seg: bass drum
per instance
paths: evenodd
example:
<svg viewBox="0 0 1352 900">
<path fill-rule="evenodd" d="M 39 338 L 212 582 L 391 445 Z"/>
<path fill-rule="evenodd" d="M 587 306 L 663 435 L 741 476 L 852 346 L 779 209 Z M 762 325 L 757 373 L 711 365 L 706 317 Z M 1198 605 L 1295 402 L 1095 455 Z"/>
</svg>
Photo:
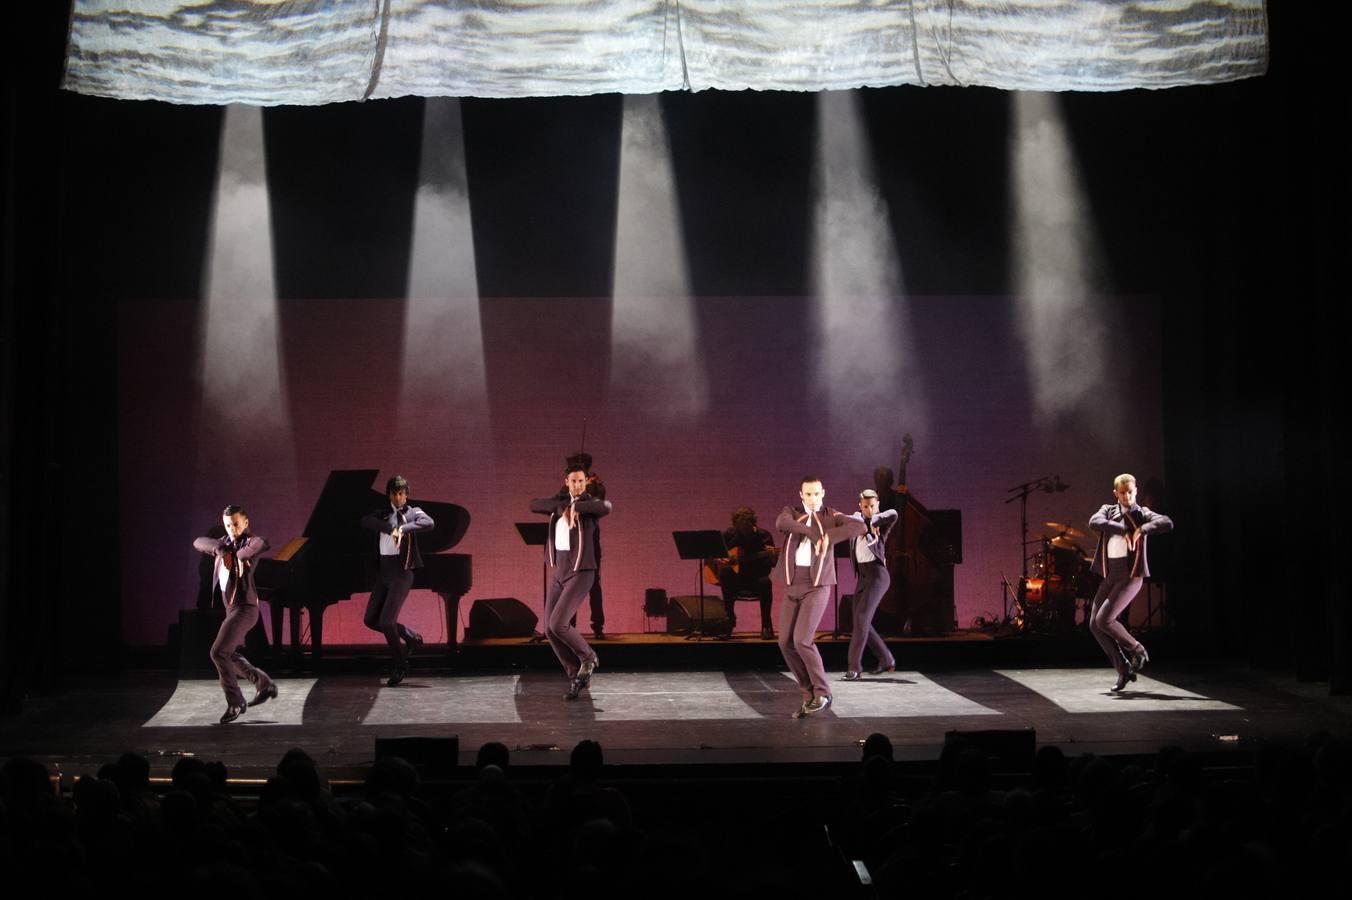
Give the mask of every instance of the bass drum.
<svg viewBox="0 0 1352 900">
<path fill-rule="evenodd" d="M 1059 581 L 1061 590 L 1076 598 L 1091 598 L 1097 587 L 1096 580 L 1091 571 L 1091 560 L 1078 550 L 1063 548 L 1054 548 L 1049 555 L 1049 573 Z"/>
<path fill-rule="evenodd" d="M 1047 555 L 1047 571 L 1049 575 L 1058 575 L 1064 578 L 1074 576 L 1083 567 L 1088 565 L 1088 561 L 1078 549 L 1052 547 Z"/>
</svg>

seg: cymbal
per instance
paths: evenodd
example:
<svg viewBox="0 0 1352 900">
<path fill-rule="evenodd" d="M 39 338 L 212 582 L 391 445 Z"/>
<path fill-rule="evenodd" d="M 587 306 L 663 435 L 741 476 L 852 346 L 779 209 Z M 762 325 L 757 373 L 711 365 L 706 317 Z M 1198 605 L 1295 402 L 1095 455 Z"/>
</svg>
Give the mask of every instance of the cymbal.
<svg viewBox="0 0 1352 900">
<path fill-rule="evenodd" d="M 1086 533 L 1067 524 L 1049 521 L 1044 523 L 1046 527 L 1054 529 L 1064 535 L 1075 537 L 1088 537 Z"/>
<path fill-rule="evenodd" d="M 1077 552 L 1081 555 L 1085 555 L 1083 548 L 1077 543 L 1064 536 L 1058 536 L 1050 541 L 1052 545 L 1062 549 L 1073 550 Z"/>
</svg>

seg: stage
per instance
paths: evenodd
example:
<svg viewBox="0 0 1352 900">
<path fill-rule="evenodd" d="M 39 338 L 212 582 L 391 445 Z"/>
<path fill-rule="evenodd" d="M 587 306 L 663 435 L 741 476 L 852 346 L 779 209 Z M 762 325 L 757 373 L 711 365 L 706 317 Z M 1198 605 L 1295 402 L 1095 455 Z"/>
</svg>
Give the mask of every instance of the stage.
<svg viewBox="0 0 1352 900">
<path fill-rule="evenodd" d="M 863 738 L 875 731 L 890 736 L 899 761 L 935 760 L 949 730 L 1034 730 L 1038 745 L 1058 744 L 1069 756 L 1088 751 L 1109 755 L 1146 755 L 1167 744 L 1204 752 L 1251 751 L 1269 741 L 1299 742 L 1318 729 L 1344 730 L 1352 699 L 1328 696 L 1325 687 L 1230 665 L 1166 663 L 1151 666 L 1121 695 L 1108 692 L 1114 678 L 1107 665 L 1010 666 L 899 666 L 898 671 L 849 684 L 833 679 L 833 707 L 801 721 L 789 717 L 799 703 L 798 690 L 781 666 L 647 668 L 619 665 L 625 654 L 608 652 L 600 643 L 602 664 L 589 691 L 577 702 L 564 701 L 565 680 L 549 667 L 440 668 L 428 660 L 400 686 L 388 689 L 374 665 L 329 665 L 322 675 L 276 673 L 281 695 L 226 727 L 216 724 L 225 704 L 215 679 L 178 677 L 171 671 L 138 670 L 29 699 L 22 714 L 0 720 L 0 756 L 32 756 L 64 776 L 92 773 L 125 750 L 146 753 L 155 774 L 164 776 L 184 754 L 225 762 L 234 777 L 266 777 L 288 747 L 302 747 L 333 777 L 358 777 L 373 758 L 376 737 L 458 736 L 461 765 L 471 764 L 478 746 L 494 739 L 512 748 L 514 766 L 565 765 L 572 745 L 587 737 L 601 742 L 608 762 L 622 766 L 787 766 L 855 761 Z"/>
</svg>

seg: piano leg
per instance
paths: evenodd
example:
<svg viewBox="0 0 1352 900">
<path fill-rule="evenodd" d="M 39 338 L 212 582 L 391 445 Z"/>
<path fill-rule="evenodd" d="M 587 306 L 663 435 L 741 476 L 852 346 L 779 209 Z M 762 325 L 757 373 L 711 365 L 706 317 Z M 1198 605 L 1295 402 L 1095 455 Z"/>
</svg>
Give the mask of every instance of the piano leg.
<svg viewBox="0 0 1352 900">
<path fill-rule="evenodd" d="M 301 605 L 291 605 L 288 610 L 289 614 L 290 648 L 295 661 L 299 664 L 303 659 L 303 647 L 301 637 Z"/>
<path fill-rule="evenodd" d="M 285 608 L 285 604 L 279 600 L 274 599 L 269 601 L 271 629 L 271 633 L 273 637 L 274 649 L 280 649 L 282 642 L 281 637 L 282 633 L 282 621 Z"/>
<path fill-rule="evenodd" d="M 312 650 L 312 658 L 314 663 L 317 667 L 322 658 L 323 612 L 325 607 L 321 604 L 307 606 L 310 615 Z"/>
<path fill-rule="evenodd" d="M 459 610 L 462 594 L 439 593 L 438 594 L 443 601 L 445 615 L 448 653 L 452 655 L 458 652 L 457 629 L 459 618 Z"/>
</svg>

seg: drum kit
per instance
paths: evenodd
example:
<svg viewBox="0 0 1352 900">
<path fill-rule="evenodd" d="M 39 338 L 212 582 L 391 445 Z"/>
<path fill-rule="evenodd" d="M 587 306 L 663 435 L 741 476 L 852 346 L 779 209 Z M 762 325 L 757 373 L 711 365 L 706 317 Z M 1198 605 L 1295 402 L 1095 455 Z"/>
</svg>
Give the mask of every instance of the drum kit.
<svg viewBox="0 0 1352 900">
<path fill-rule="evenodd" d="M 1070 631 L 1074 627 L 1077 600 L 1090 600 L 1096 588 L 1090 569 L 1091 560 L 1077 539 L 1089 538 L 1086 533 L 1067 524 L 1051 521 L 1043 523 L 1047 531 L 1027 543 L 1032 552 L 1027 559 L 1028 575 L 1021 579 L 1016 598 L 1018 630 L 1049 633 Z"/>
<path fill-rule="evenodd" d="M 1067 524 L 1051 521 L 1042 523 L 1046 531 L 1031 539 L 1028 517 L 1028 498 L 1035 493 L 1061 493 L 1072 487 L 1056 474 L 1034 479 L 1008 489 L 1009 496 L 1003 503 L 1019 502 L 1022 568 L 1017 588 L 1001 573 L 1003 619 L 1000 628 L 1011 628 L 1016 632 L 1044 634 L 1068 633 L 1076 627 L 1077 600 L 1085 600 L 1087 605 L 1097 588 L 1097 579 L 1091 572 L 1091 561 L 1079 540 L 1090 538 L 1087 533 Z"/>
</svg>

